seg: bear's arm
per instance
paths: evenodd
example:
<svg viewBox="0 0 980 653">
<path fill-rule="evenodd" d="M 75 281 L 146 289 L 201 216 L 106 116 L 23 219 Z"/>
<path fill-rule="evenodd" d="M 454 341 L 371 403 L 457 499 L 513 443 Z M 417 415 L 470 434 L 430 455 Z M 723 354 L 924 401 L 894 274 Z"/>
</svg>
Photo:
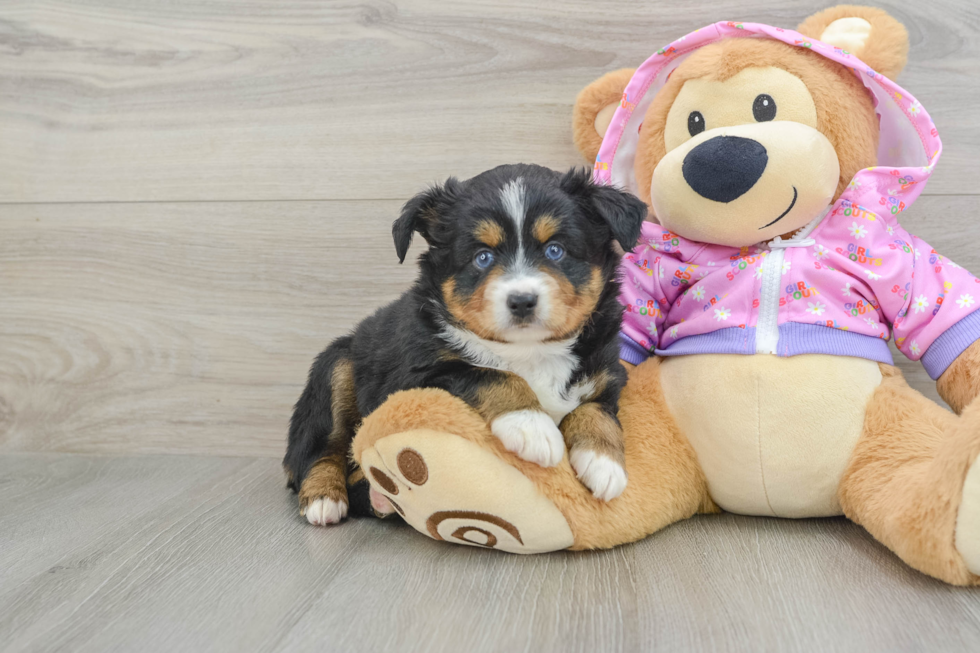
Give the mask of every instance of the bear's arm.
<svg viewBox="0 0 980 653">
<path fill-rule="evenodd" d="M 980 394 L 980 339 L 964 350 L 937 380 L 937 390 L 945 402 L 958 414 L 975 398 Z"/>
</svg>

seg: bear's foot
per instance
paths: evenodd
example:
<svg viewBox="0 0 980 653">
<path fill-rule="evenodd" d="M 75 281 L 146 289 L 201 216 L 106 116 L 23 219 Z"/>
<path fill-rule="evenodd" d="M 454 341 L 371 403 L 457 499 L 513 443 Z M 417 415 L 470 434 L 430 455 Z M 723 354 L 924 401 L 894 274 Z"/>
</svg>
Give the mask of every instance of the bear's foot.
<svg viewBox="0 0 980 653">
<path fill-rule="evenodd" d="M 955 547 L 960 554 L 966 566 L 972 574 L 980 576 L 980 456 L 976 456 L 972 462 L 967 472 L 963 486 L 961 498 L 957 513 L 955 535 Z"/>
<path fill-rule="evenodd" d="M 968 570 L 975 576 L 980 576 L 980 457 L 977 452 L 980 447 L 980 400 L 975 400 L 961 412 L 957 432 L 953 437 L 961 447 L 969 462 L 962 488 L 962 492 L 956 516 L 954 544 Z"/>
<path fill-rule="evenodd" d="M 972 463 L 965 480 L 962 497 L 957 516 L 955 540 L 955 545 L 970 572 L 976 575 L 980 575 L 980 457 Z"/>
<path fill-rule="evenodd" d="M 360 465 L 371 485 L 373 506 L 377 509 L 384 506 L 382 498 L 414 528 L 433 539 L 518 553 L 536 553 L 565 549 L 573 545 L 573 535 L 566 519 L 553 502 L 544 496 L 529 478 L 484 447 L 450 433 L 424 429 L 398 432 L 378 439 L 360 453 Z"/>
</svg>

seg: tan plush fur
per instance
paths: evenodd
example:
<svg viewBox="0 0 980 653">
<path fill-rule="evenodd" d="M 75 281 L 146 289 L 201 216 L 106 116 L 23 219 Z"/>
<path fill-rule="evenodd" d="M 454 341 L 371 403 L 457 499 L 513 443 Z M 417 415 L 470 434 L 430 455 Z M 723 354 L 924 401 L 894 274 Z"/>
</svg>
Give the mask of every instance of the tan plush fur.
<svg viewBox="0 0 980 653">
<path fill-rule="evenodd" d="M 636 69 L 620 69 L 606 74 L 582 90 L 576 99 L 573 111 L 573 137 L 576 147 L 590 163 L 594 162 L 601 146 L 602 136 L 596 132 L 595 125 L 596 116 L 605 107 L 620 102 L 623 92 Z"/>
<path fill-rule="evenodd" d="M 937 382 L 937 389 L 940 395 L 956 413 L 960 414 L 967 405 L 980 395 L 980 341 L 976 341 L 960 354 L 960 355 L 939 378 Z"/>
<path fill-rule="evenodd" d="M 567 519 L 575 538 L 573 549 L 606 548 L 640 539 L 669 524 L 700 512 L 718 512 L 707 494 L 706 484 L 691 447 L 679 432 L 665 405 L 659 379 L 659 359 L 652 359 L 631 371 L 629 383 L 622 397 L 620 415 L 624 431 L 628 485 L 623 495 L 609 503 L 599 501 L 578 481 L 566 458 L 557 468 L 544 468 L 522 460 L 505 450 L 480 417 L 460 400 L 440 390 L 426 389 L 396 393 L 381 407 L 365 419 L 353 446 L 354 459 L 359 462 L 362 452 L 380 439 L 392 434 L 419 428 L 448 432 L 486 447 L 530 478 L 544 495 L 551 499 Z"/>
<path fill-rule="evenodd" d="M 778 42 L 753 39 L 729 39 L 702 48 L 693 54 L 676 69 L 648 108 L 640 135 L 635 164 L 637 183 L 641 199 L 650 203 L 650 185 L 655 167 L 666 153 L 664 127 L 670 107 L 686 81 L 701 78 L 723 81 L 750 67 L 779 67 L 801 79 L 810 91 L 817 108 L 817 128 L 834 145 L 840 165 L 840 177 L 834 200 L 840 195 L 857 171 L 876 164 L 878 132 L 871 96 L 853 73 L 807 49 L 797 48 Z"/>
<path fill-rule="evenodd" d="M 871 24 L 872 31 L 864 48 L 854 54 L 873 69 L 889 78 L 893 79 L 905 68 L 909 47 L 909 40 L 906 28 L 899 22 L 880 9 L 872 7 L 847 5 L 839 5 L 827 9 L 811 16 L 797 27 L 797 32 L 818 40 L 829 25 L 839 19 L 853 17 L 864 19 Z"/>
<path fill-rule="evenodd" d="M 969 572 L 954 545 L 956 521 L 964 481 L 970 464 L 980 451 L 980 404 L 971 404 L 960 417 L 953 415 L 908 386 L 897 368 L 881 364 L 883 381 L 873 396 L 865 416 L 864 432 L 840 485 L 840 501 L 846 515 L 865 528 L 912 567 L 950 583 L 960 585 L 980 585 L 980 578 Z"/>
</svg>

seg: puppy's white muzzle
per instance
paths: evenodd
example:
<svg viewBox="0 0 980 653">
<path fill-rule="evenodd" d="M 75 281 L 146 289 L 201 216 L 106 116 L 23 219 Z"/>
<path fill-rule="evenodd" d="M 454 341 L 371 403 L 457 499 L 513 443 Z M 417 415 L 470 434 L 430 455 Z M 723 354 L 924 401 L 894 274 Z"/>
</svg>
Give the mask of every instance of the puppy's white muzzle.
<svg viewBox="0 0 980 653">
<path fill-rule="evenodd" d="M 539 272 L 520 271 L 505 274 L 488 289 L 488 298 L 491 303 L 495 326 L 505 340 L 513 342 L 522 341 L 539 341 L 548 337 L 551 333 L 545 326 L 552 309 L 551 291 L 545 275 Z"/>
</svg>

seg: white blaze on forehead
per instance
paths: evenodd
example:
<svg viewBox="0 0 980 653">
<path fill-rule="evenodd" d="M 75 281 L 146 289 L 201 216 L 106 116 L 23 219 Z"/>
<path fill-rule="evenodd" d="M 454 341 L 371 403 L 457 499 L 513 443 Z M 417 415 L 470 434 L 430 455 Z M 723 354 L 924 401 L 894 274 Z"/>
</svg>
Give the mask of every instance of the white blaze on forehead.
<svg viewBox="0 0 980 653">
<path fill-rule="evenodd" d="M 519 243 L 521 242 L 522 228 L 525 216 L 526 210 L 525 200 L 526 196 L 526 190 L 522 177 L 518 177 L 510 181 L 501 189 L 500 193 L 501 201 L 505 211 L 515 224 Z"/>
<path fill-rule="evenodd" d="M 518 177 L 504 184 L 500 191 L 500 199 L 506 214 L 510 217 L 515 226 L 518 247 L 509 270 L 511 274 L 521 274 L 527 271 L 527 262 L 523 242 L 522 231 L 527 209 L 526 204 L 526 188 L 522 177 Z"/>
</svg>

